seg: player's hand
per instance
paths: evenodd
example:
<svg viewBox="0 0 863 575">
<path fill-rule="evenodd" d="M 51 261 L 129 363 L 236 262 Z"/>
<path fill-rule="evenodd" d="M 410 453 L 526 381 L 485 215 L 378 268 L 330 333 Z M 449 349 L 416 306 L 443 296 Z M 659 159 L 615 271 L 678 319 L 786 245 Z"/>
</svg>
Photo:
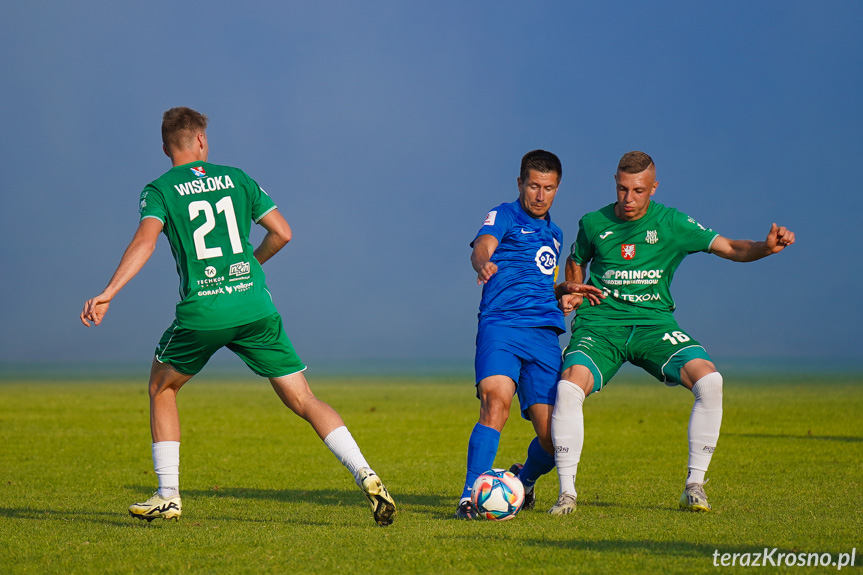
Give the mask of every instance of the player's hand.
<svg viewBox="0 0 863 575">
<path fill-rule="evenodd" d="M 563 312 L 564 316 L 568 316 L 573 311 L 579 307 L 583 301 L 583 296 L 575 294 L 564 294 L 558 301 L 558 306 Z"/>
<path fill-rule="evenodd" d="M 774 223 L 773 223 L 765 241 L 765 245 L 770 255 L 778 253 L 784 249 L 784 248 L 793 244 L 795 240 L 795 234 L 783 226 L 778 226 Z"/>
<path fill-rule="evenodd" d="M 588 299 L 592 305 L 599 305 L 606 296 L 602 290 L 596 287 L 571 281 L 567 281 L 560 284 L 557 288 L 562 295 L 569 294 L 581 296 Z"/>
<path fill-rule="evenodd" d="M 110 299 L 103 294 L 100 294 L 84 303 L 84 307 L 80 315 L 81 322 L 88 328 L 92 325 L 88 322 L 92 320 L 97 327 L 101 323 L 102 319 L 107 312 L 110 304 Z"/>
<path fill-rule="evenodd" d="M 491 277 L 498 271 L 498 266 L 490 261 L 488 261 L 478 270 L 477 281 L 477 285 L 482 285 L 488 282 Z"/>
</svg>

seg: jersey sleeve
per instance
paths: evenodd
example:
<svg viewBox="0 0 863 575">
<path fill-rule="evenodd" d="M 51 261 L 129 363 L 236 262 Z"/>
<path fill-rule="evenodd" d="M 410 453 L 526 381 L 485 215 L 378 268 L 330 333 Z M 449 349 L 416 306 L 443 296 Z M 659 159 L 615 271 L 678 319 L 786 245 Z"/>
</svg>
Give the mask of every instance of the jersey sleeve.
<svg viewBox="0 0 863 575">
<path fill-rule="evenodd" d="M 257 223 L 265 216 L 277 207 L 268 194 L 259 186 L 257 182 L 247 175 L 246 176 L 250 187 L 251 213 L 253 221 Z"/>
<path fill-rule="evenodd" d="M 692 253 L 709 250 L 714 240 L 719 234 L 711 229 L 704 226 L 683 212 L 675 211 L 672 222 L 674 231 L 674 237 L 680 248 L 688 253 Z"/>
<path fill-rule="evenodd" d="M 580 266 L 585 264 L 592 260 L 594 253 L 593 244 L 589 241 L 585 226 L 583 219 L 579 221 L 579 227 L 576 240 L 572 245 L 570 251 L 570 257 L 576 264 Z"/>
<path fill-rule="evenodd" d="M 469 246 L 473 247 L 477 239 L 482 235 L 492 235 L 500 242 L 508 230 L 512 227 L 513 223 L 512 214 L 502 205 L 488 212 L 482 226 Z"/>
<path fill-rule="evenodd" d="M 148 218 L 154 218 L 165 224 L 167 220 L 167 211 L 164 200 L 159 189 L 151 184 L 145 187 L 140 196 L 139 211 L 141 220 Z"/>
</svg>

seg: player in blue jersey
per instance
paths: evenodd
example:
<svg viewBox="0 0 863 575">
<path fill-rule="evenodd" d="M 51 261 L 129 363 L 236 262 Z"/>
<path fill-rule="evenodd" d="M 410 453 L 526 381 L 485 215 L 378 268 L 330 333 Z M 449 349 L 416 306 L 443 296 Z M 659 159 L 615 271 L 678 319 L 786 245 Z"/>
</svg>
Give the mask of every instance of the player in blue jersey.
<svg viewBox="0 0 863 575">
<path fill-rule="evenodd" d="M 565 331 L 563 316 L 556 299 L 565 293 L 575 293 L 598 303 L 601 290 L 574 282 L 554 287 L 563 237 L 560 228 L 552 222 L 549 213 L 561 180 L 562 167 L 557 155 L 536 149 L 522 157 L 520 175 L 517 180 L 519 195 L 517 201 L 502 204 L 489 212 L 472 244 L 471 262 L 483 289 L 480 306 L 475 363 L 477 395 L 481 402 L 479 419 L 469 439 L 465 484 L 456 512 L 458 519 L 475 519 L 478 511 L 470 500 L 471 487 L 479 474 L 493 467 L 502 430 L 508 417 L 513 395 L 518 394 L 522 416 L 532 422 L 537 436 L 529 445 L 527 458 L 518 475 L 526 488 L 525 507 L 532 507 L 535 500 L 533 488 L 537 479 L 554 468 L 550 423 L 561 362 L 558 336 Z"/>
</svg>

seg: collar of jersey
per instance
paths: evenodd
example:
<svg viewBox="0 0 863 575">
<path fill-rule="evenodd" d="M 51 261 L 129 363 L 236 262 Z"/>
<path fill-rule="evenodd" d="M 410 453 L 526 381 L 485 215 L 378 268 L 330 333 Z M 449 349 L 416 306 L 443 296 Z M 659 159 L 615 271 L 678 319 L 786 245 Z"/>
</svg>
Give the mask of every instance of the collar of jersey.
<svg viewBox="0 0 863 575">
<path fill-rule="evenodd" d="M 194 161 L 189 163 L 176 166 L 173 166 L 172 169 L 188 168 L 188 167 L 196 165 L 201 165 L 209 163 L 205 161 L 197 160 L 199 161 Z"/>
</svg>

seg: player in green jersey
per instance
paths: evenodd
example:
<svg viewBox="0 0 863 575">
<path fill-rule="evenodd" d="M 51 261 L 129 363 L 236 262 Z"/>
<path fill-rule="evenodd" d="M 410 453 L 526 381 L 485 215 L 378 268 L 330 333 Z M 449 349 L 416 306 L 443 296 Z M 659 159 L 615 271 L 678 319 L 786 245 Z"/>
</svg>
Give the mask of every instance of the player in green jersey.
<svg viewBox="0 0 863 575">
<path fill-rule="evenodd" d="M 598 211 L 586 214 L 579 223 L 579 232 L 565 266 L 566 281 L 582 282 L 590 265 L 589 284 L 600 288 L 607 297 L 599 305 L 581 306 L 581 297 L 569 294 L 561 297 L 561 307 L 566 314 L 579 308 L 572 324 L 572 337 L 564 353 L 563 372 L 558 387 L 551 428 L 560 483 L 559 499 L 549 512 L 556 515 L 570 514 L 576 507 L 575 477 L 584 441 L 583 403 L 586 396 L 603 388 L 626 360 L 640 367 L 668 385 L 684 385 L 696 397 L 689 422 L 689 470 L 679 508 L 705 512 L 711 510 L 703 489 L 704 478 L 718 439 L 722 415 L 722 379 L 705 349 L 673 320 L 675 306 L 669 290 L 674 271 L 687 254 L 703 251 L 737 262 L 754 261 L 777 253 L 794 243 L 794 233 L 774 223 L 764 241 L 730 240 L 707 228 L 685 214 L 651 201 L 658 185 L 653 160 L 644 152 L 630 152 L 621 157 L 616 175 L 617 202 Z"/>
<path fill-rule="evenodd" d="M 266 286 L 262 265 L 290 242 L 292 230 L 267 194 L 240 169 L 208 163 L 207 116 L 185 107 L 173 108 L 164 113 L 162 127 L 163 149 L 172 162 L 173 168 L 143 189 L 140 199 L 141 221 L 109 284 L 100 294 L 86 302 L 80 317 L 85 326 L 100 325 L 114 297 L 142 268 L 152 254 L 160 232 L 167 236 L 180 277 L 180 300 L 176 307 L 176 318 L 159 343 L 151 369 L 149 384 L 152 455 L 160 489 L 148 501 L 130 506 L 130 515 L 150 521 L 155 518 L 177 519 L 182 513 L 179 485 L 180 424 L 175 396 L 183 385 L 201 370 L 215 351 L 224 346 L 237 353 L 255 373 L 267 378 L 284 404 L 310 424 L 331 451 L 350 472 L 371 503 L 374 519 L 382 526 L 391 524 L 396 510 L 392 497 L 369 465 L 336 410 L 315 397 L 302 373 L 305 369 L 283 329 L 282 322 Z M 251 221 L 261 225 L 267 232 L 257 249 L 249 241 Z"/>
</svg>

